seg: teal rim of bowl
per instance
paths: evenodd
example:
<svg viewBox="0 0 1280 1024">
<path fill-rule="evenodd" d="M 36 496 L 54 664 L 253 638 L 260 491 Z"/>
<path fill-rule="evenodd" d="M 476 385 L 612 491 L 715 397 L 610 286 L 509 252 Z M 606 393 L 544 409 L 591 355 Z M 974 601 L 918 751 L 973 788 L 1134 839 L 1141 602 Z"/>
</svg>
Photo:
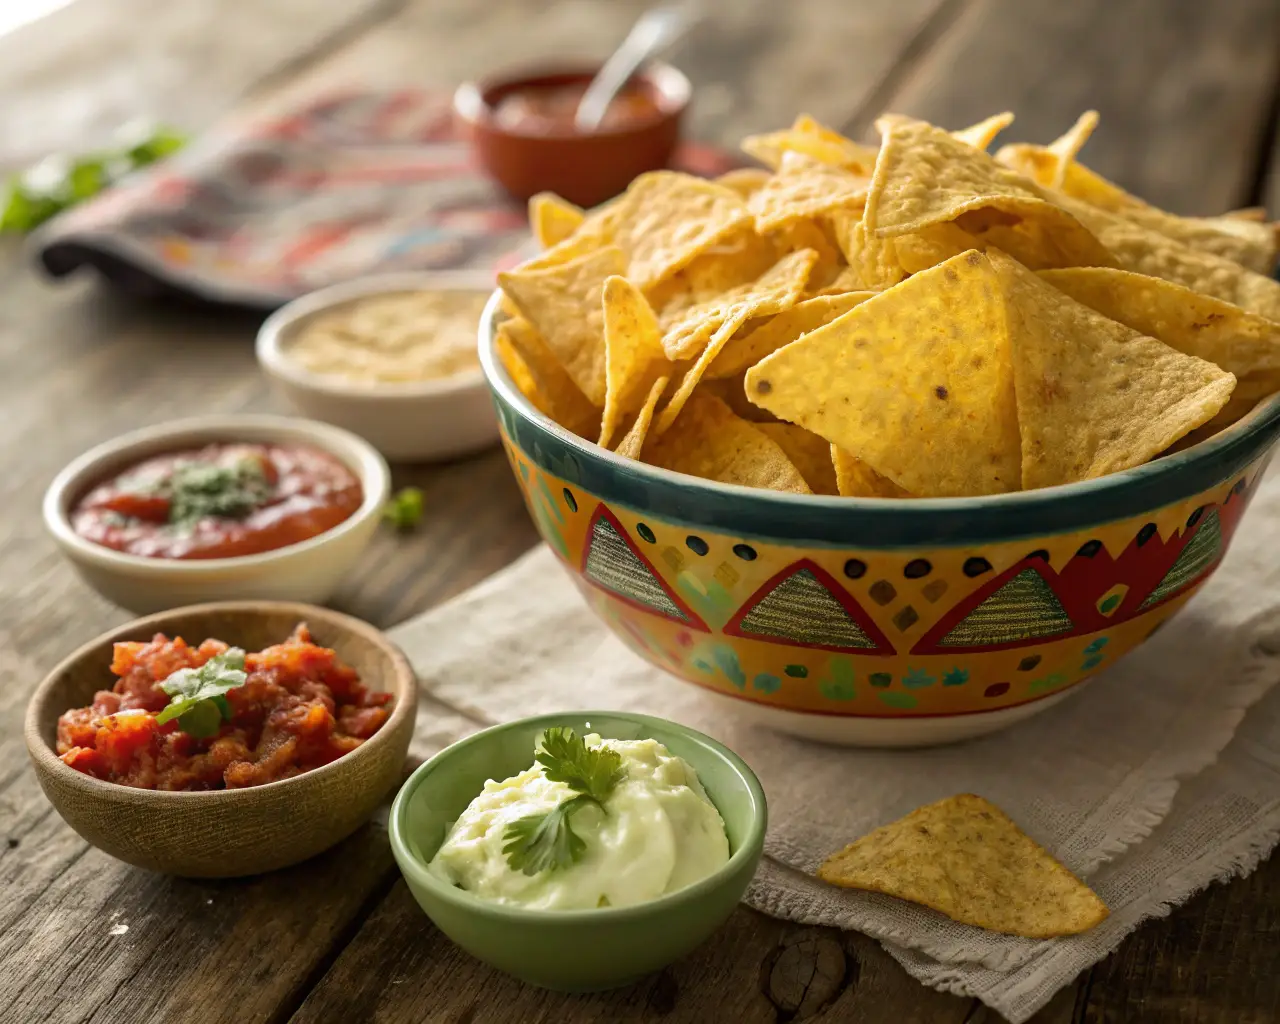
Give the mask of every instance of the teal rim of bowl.
<svg viewBox="0 0 1280 1024">
<path fill-rule="evenodd" d="M 411 880 L 460 910 L 496 919 L 516 919 L 554 923 L 580 923 L 608 917 L 612 921 L 637 918 L 697 900 L 723 883 L 724 878 L 761 853 L 768 820 L 766 796 L 756 775 L 744 761 L 728 747 L 697 730 L 669 720 L 641 714 L 596 709 L 535 715 L 492 726 L 451 744 L 415 769 L 395 796 L 389 817 L 388 832 L 393 852 L 403 874 L 412 876 Z M 595 716 L 622 719 L 643 727 L 652 726 L 685 733 L 723 758 L 742 778 L 757 810 L 743 839 L 728 861 L 714 872 L 689 886 L 654 899 L 624 907 L 604 907 L 575 910 L 533 909 L 490 901 L 436 878 L 409 848 L 407 806 L 423 779 L 461 748 L 482 742 L 490 734 L 517 727 L 544 724 L 551 727 L 567 718 L 588 718 Z"/>
<path fill-rule="evenodd" d="M 1148 512 L 1220 484 L 1261 455 L 1280 433 L 1280 392 L 1261 400 L 1248 415 L 1195 446 L 1104 477 L 1039 489 L 965 498 L 863 498 L 794 494 L 704 480 L 628 459 L 573 434 L 536 409 L 513 383 L 497 355 L 495 344 L 502 292 L 496 289 L 480 316 L 478 356 L 505 426 L 540 465 L 551 453 L 553 473 L 634 510 L 668 515 L 679 522 L 774 541 L 847 546 L 856 534 L 858 546 L 869 548 L 909 547 L 925 543 L 941 546 L 1000 541 L 1071 531 Z"/>
</svg>

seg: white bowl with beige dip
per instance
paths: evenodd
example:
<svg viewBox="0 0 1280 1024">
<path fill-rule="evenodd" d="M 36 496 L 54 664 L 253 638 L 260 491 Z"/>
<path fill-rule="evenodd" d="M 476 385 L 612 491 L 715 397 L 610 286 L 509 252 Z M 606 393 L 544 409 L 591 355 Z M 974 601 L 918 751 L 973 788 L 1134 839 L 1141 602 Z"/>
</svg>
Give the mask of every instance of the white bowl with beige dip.
<svg viewBox="0 0 1280 1024">
<path fill-rule="evenodd" d="M 396 461 L 434 461 L 469 454 L 494 444 L 498 437 L 497 421 L 476 353 L 477 323 L 493 287 L 486 274 L 421 272 L 370 276 L 322 289 L 291 302 L 269 317 L 258 332 L 256 352 L 260 365 L 286 397 L 305 415 L 345 428 L 367 440 L 387 458 Z"/>
</svg>

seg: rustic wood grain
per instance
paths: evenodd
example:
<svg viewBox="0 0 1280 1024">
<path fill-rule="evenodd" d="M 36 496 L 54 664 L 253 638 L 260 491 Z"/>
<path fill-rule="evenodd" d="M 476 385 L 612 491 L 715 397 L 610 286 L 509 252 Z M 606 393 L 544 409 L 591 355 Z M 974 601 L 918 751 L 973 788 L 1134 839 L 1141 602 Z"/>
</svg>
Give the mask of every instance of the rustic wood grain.
<svg viewBox="0 0 1280 1024">
<path fill-rule="evenodd" d="M 976 0 L 935 48 L 918 61 L 884 105 L 955 128 L 1008 108 L 1017 114 L 1006 137 L 1047 143 L 1072 124 L 1080 112 L 1091 107 L 1100 111 L 1101 125 L 1082 156 L 1088 165 L 1149 201 L 1181 213 L 1214 214 L 1251 201 L 1259 148 L 1263 143 L 1280 61 L 1280 6 L 1269 0 L 1124 0 L 1076 0 L 1070 3 Z M 869 109 L 853 125 L 863 129 L 879 111 Z"/>
<path fill-rule="evenodd" d="M 42 533 L 38 498 L 54 471 L 89 445 L 134 427 L 196 412 L 284 411 L 257 374 L 250 346 L 257 318 L 203 307 L 130 303 L 82 281 L 58 289 L 35 281 L 11 241 L 0 242 L 0 379 L 9 384 L 0 412 L 0 533 L 0 913 L 0 1022 L 439 1021 L 843 1021 L 996 1024 L 981 1005 L 922 989 L 869 938 L 780 922 L 741 908 L 718 936 L 687 960 L 622 992 L 568 998 L 523 987 L 470 960 L 433 929 L 396 877 L 384 834 L 376 823 L 306 866 L 245 882 L 191 883 L 132 870 L 87 847 L 52 811 L 26 765 L 17 727 L 29 689 L 62 653 L 126 617 L 80 584 Z M 700 88 L 691 128 L 728 144 L 744 131 L 776 127 L 803 109 L 828 122 L 864 128 L 881 108 L 895 107 L 957 125 L 1010 105 L 1020 113 L 1015 136 L 1049 139 L 1090 104 L 1105 116 L 1087 160 L 1128 187 L 1180 210 L 1211 211 L 1246 200 L 1260 128 L 1273 109 L 1278 10 L 1262 0 L 1225 3 L 977 0 L 716 1 L 712 18 L 672 55 Z M 646 1 L 416 0 L 355 5 L 292 0 L 173 6 L 149 0 L 78 0 L 67 12 L 0 40 L 0 162 L 101 135 L 128 115 L 149 112 L 198 129 L 251 90 L 255 110 L 356 81 L 450 86 L 478 72 L 555 55 L 598 56 L 620 37 Z M 1164 921 L 1149 924 L 1034 1021 L 1246 1022 L 1277 1019 L 1280 865 L 1273 861 L 1248 880 L 1214 888 Z M 497 451 L 446 466 L 395 468 L 396 483 L 422 486 L 430 515 L 417 534 L 383 534 L 333 603 L 341 609 L 387 626 L 460 591 L 523 551 L 536 539 L 503 458 Z M 449 712 L 424 707 L 419 734 L 446 743 Z"/>
<path fill-rule="evenodd" d="M 403 0 L 271 0 L 221 0 L 217 3 L 173 3 L 162 0 L 76 0 L 68 6 L 0 38 L 0 139 L 0 166 L 19 166 L 66 147 L 90 148 L 107 143 L 118 126 L 138 118 L 156 118 L 193 131 L 203 129 L 244 92 L 270 74 L 317 53 L 343 35 L 369 25 L 400 4 Z"/>
<path fill-rule="evenodd" d="M 1276 969 L 1280 940 L 1280 859 L 1273 857 L 1252 874 L 1226 885 L 1213 885 L 1165 919 L 1145 925 L 1092 972 L 1084 1024 L 1124 1024 L 1131 1022 L 1218 1024 L 1269 1024 L 1280 1019 L 1280 984 Z"/>
</svg>

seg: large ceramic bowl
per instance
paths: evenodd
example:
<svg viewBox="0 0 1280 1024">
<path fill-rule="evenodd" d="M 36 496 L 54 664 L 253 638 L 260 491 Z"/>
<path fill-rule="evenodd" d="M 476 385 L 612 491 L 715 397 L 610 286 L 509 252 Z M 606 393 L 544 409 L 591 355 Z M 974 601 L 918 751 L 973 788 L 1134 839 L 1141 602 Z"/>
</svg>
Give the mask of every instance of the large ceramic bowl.
<svg viewBox="0 0 1280 1024">
<path fill-rule="evenodd" d="M 534 521 L 599 617 L 640 656 L 771 727 L 821 741 L 903 747 L 951 741 L 991 732 L 1044 710 L 1148 638 L 1195 593 L 1222 560 L 1280 432 L 1280 395 L 1268 399 L 1235 425 L 1191 448 L 1104 479 L 984 498 L 895 500 L 800 496 L 714 483 L 626 460 L 570 433 L 542 416 L 513 385 L 492 348 L 500 297 L 493 297 L 480 327 L 481 358 L 499 415 L 504 445 Z"/>
</svg>

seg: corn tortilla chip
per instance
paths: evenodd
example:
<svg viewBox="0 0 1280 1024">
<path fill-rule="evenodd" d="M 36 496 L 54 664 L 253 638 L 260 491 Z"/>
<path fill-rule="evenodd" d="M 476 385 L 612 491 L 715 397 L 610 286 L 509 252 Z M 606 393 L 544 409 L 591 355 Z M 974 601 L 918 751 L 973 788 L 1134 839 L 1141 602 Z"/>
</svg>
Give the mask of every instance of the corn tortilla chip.
<svg viewBox="0 0 1280 1024">
<path fill-rule="evenodd" d="M 878 828 L 827 859 L 817 872 L 821 879 L 837 886 L 881 893 L 929 907 L 958 922 L 1026 938 L 1044 938 L 1077 934 L 1096 926 L 1108 916 L 1108 908 L 1096 894 L 1026 834 L 997 807 L 979 796 L 960 794 L 917 809 L 900 820 Z"/>
<path fill-rule="evenodd" d="M 692 367 L 686 370 L 671 398 L 660 414 L 653 430 L 659 437 L 669 428 L 698 383 L 732 336 L 751 318 L 783 311 L 798 301 L 803 292 L 805 282 L 816 255 L 811 249 L 782 258 L 774 269 L 757 283 L 756 290 L 716 311 L 712 318 L 718 325 Z M 671 349 L 667 343 L 669 334 L 663 337 L 663 347 L 670 355 Z"/>
<path fill-rule="evenodd" d="M 779 446 L 790 461 L 798 470 L 813 494 L 838 495 L 835 470 L 830 454 L 830 447 L 824 439 L 801 427 L 785 422 L 759 423 L 755 426 Z"/>
<path fill-rule="evenodd" d="M 896 238 L 882 238 L 867 232 L 865 214 L 859 219 L 838 215 L 832 217 L 832 222 L 840 247 L 864 288 L 884 291 L 909 276 L 897 255 Z"/>
<path fill-rule="evenodd" d="M 669 381 L 668 377 L 662 377 L 654 381 L 642 406 L 637 412 L 628 429 L 615 449 L 616 453 L 632 460 L 640 460 L 643 448 L 652 420 L 655 409 Z"/>
<path fill-rule="evenodd" d="M 982 247 L 977 238 L 954 223 L 940 223 L 923 228 L 919 231 L 896 237 L 892 240 L 898 263 L 906 273 L 913 274 L 932 267 L 968 250 Z"/>
<path fill-rule="evenodd" d="M 650 439 L 644 454 L 647 462 L 660 467 L 715 481 L 803 494 L 812 493 L 800 473 L 777 444 L 754 425 L 736 416 L 724 402 L 708 394 L 696 394 L 686 403 L 674 426 L 663 436 Z"/>
<path fill-rule="evenodd" d="M 644 290 L 648 290 L 670 275 L 686 266 L 700 254 L 751 223 L 751 215 L 740 195 L 731 189 L 693 176 L 671 171 L 645 173 L 634 180 L 620 202 L 613 238 L 628 258 L 627 278 Z"/>
<path fill-rule="evenodd" d="M 582 226 L 585 218 L 582 209 L 549 192 L 542 192 L 531 197 L 528 204 L 530 224 L 535 238 L 544 249 L 548 249 L 568 238 Z"/>
<path fill-rule="evenodd" d="M 864 176 L 869 175 L 875 163 L 877 152 L 875 148 L 857 143 L 822 125 L 810 116 L 801 114 L 788 130 L 746 137 L 741 144 L 743 150 L 775 171 L 780 168 L 787 152 L 798 153 L 820 162 Z"/>
<path fill-rule="evenodd" d="M 862 227 L 867 237 L 885 238 L 912 233 L 932 224 L 954 221 L 964 214 L 981 210 L 996 210 L 1018 222 L 1035 223 L 1052 242 L 1060 265 L 1111 266 L 1116 262 L 1089 230 L 1067 211 L 1044 198 L 1041 188 L 1033 181 L 997 163 L 989 154 L 970 146 L 930 124 L 895 115 L 881 118 L 877 123 L 884 137 L 866 204 Z M 970 225 L 960 224 L 966 230 L 973 231 Z"/>
<path fill-rule="evenodd" d="M 747 202 L 759 232 L 769 232 L 800 220 L 813 219 L 837 209 L 862 207 L 870 179 L 793 152 L 787 152 L 779 169 L 765 185 L 751 195 Z"/>
<path fill-rule="evenodd" d="M 1240 397 L 1248 382 L 1262 389 L 1254 398 L 1280 390 L 1280 324 L 1246 311 L 1234 305 L 1162 279 L 1109 268 L 1072 268 L 1042 271 L 1040 276 L 1070 297 L 1109 318 L 1185 353 L 1211 362 L 1236 376 L 1239 384 L 1233 397 Z"/>
<path fill-rule="evenodd" d="M 662 347 L 672 360 L 691 358 L 698 355 L 727 322 L 736 321 L 739 326 L 749 318 L 779 313 L 795 304 L 803 296 L 811 270 L 819 257 L 815 250 L 802 250 L 783 257 L 758 278 L 689 307 L 666 306 L 658 319 L 662 329 Z"/>
<path fill-rule="evenodd" d="M 635 412 L 642 406 L 657 378 L 670 378 L 671 366 L 663 351 L 657 319 L 642 293 L 622 276 L 612 276 L 605 281 L 603 291 L 604 338 L 606 359 L 606 394 L 598 445 L 609 448 L 625 414 Z"/>
<path fill-rule="evenodd" d="M 660 320 L 670 324 L 686 309 L 715 300 L 728 291 L 754 281 L 771 268 L 778 259 L 778 249 L 772 240 L 756 234 L 752 226 L 747 226 L 699 255 L 686 266 L 645 292 L 654 310 L 661 311 Z"/>
<path fill-rule="evenodd" d="M 747 395 L 753 402 L 851 452 L 911 494 L 923 497 L 976 495 L 1017 489 L 1021 473 L 1018 419 L 1003 304 L 988 260 L 973 250 L 923 272 L 857 306 L 844 315 L 769 356 L 746 373 Z M 832 367 L 841 367 L 838 387 L 833 387 Z"/>
<path fill-rule="evenodd" d="M 815 297 L 845 294 L 852 291 L 862 291 L 869 290 L 868 285 L 864 282 L 860 273 L 856 267 L 846 266 L 838 272 L 837 276 L 827 285 L 810 292 L 810 297 Z"/>
<path fill-rule="evenodd" d="M 615 246 L 591 252 L 562 264 L 531 270 L 524 268 L 498 274 L 499 285 L 528 321 L 534 325 L 565 370 L 594 406 L 603 406 L 606 392 L 603 317 L 601 297 L 605 280 L 610 276 L 624 274 L 626 267 L 622 252 Z"/>
<path fill-rule="evenodd" d="M 770 178 L 769 172 L 760 168 L 745 167 L 732 170 L 725 173 L 714 179 L 717 184 L 733 190 L 745 199 L 764 185 Z"/>
<path fill-rule="evenodd" d="M 1226 402 L 1235 386 L 1235 378 L 1215 365 L 1180 352 L 1083 306 L 1002 253 L 993 250 L 988 256 L 1006 296 L 1022 450 L 1022 486 L 1031 489 L 1098 477 L 1144 463 L 1189 431 L 1209 420 Z"/>
<path fill-rule="evenodd" d="M 1074 199 L 1112 214 L 1192 248 L 1234 261 L 1259 274 L 1270 274 L 1275 267 L 1278 240 L 1272 225 L 1228 215 L 1217 217 L 1183 217 L 1158 209 L 1130 194 L 1078 162 L 1064 162 L 1049 148 L 1019 144 L 1004 147 L 996 154 L 999 161 Z M 1060 174 L 1062 183 L 1054 184 Z"/>
<path fill-rule="evenodd" d="M 837 491 L 843 497 L 872 497 L 903 498 L 912 497 L 909 493 L 853 455 L 835 445 L 831 445 L 829 457 L 835 474 Z"/>
<path fill-rule="evenodd" d="M 698 386 L 698 392 L 711 394 L 723 401 L 740 418 L 756 424 L 783 422 L 771 413 L 751 403 L 745 392 L 745 372 L 735 376 L 721 379 L 711 380 L 704 379 Z"/>
<path fill-rule="evenodd" d="M 1049 151 L 1056 159 L 1056 165 L 1047 184 L 1056 191 L 1062 189 L 1070 167 L 1076 162 L 1078 154 L 1096 129 L 1099 119 L 1098 111 L 1090 110 L 1083 113 L 1070 129 L 1047 147 Z"/>
<path fill-rule="evenodd" d="M 989 117 L 965 129 L 958 130 L 951 133 L 954 138 L 977 149 L 985 151 L 997 135 L 1011 124 L 1015 119 L 1013 113 L 1007 111 Z"/>
<path fill-rule="evenodd" d="M 572 432 L 593 441 L 599 433 L 601 415 L 572 380 L 533 326 L 520 317 L 503 321 L 498 330 L 497 347 L 504 364 L 516 385 L 543 414 Z"/>
<path fill-rule="evenodd" d="M 1223 300 L 1280 323 L 1280 282 L 1250 270 L 1238 262 L 1200 248 L 1194 248 L 1126 218 L 1059 193 L 1057 201 L 1077 215 L 1112 252 L 1121 268 L 1175 282 L 1191 289 Z"/>
<path fill-rule="evenodd" d="M 780 313 L 745 333 L 739 333 L 729 340 L 709 367 L 705 375 L 708 380 L 720 379 L 740 374 L 773 352 L 836 318 L 877 293 L 869 291 L 856 291 L 830 296 L 821 296 L 806 300 Z"/>
</svg>

